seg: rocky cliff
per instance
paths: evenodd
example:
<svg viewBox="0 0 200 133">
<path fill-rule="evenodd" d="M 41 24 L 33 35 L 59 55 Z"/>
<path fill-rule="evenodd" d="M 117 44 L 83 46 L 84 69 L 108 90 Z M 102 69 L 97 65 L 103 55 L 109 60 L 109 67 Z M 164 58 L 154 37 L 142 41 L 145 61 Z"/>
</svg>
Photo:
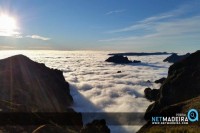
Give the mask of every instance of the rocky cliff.
<svg viewBox="0 0 200 133">
<path fill-rule="evenodd" d="M 152 116 L 165 114 L 166 115 L 170 115 L 174 113 L 186 112 L 190 108 L 200 108 L 200 105 L 193 102 L 192 101 L 198 102 L 199 104 L 200 88 L 200 51 L 197 51 L 181 61 L 178 62 L 170 66 L 167 79 L 163 83 L 160 88 L 159 92 L 160 96 L 159 96 L 158 100 L 157 100 L 147 108 L 145 115 L 145 120 L 150 121 Z M 149 122 L 138 132 L 144 132 L 149 131 L 150 127 L 156 127 L 161 128 L 158 126 L 153 125 Z M 189 100 L 189 102 L 186 101 Z"/>
<path fill-rule="evenodd" d="M 24 132 L 41 133 L 75 133 L 86 132 L 88 133 L 96 131 L 100 133 L 109 133 L 110 131 L 106 124 L 105 120 L 94 120 L 94 122 L 83 127 L 82 117 L 81 113 L 77 113 L 70 107 L 73 103 L 72 95 L 71 97 L 70 92 L 69 83 L 65 81 L 62 71 L 54 69 L 50 69 L 43 64 L 35 62 L 31 60 L 27 57 L 23 55 L 17 55 L 1 60 L 0 61 L 0 132 L 5 133 L 20 133 Z"/>
<path fill-rule="evenodd" d="M 22 55 L 18 55 L 1 60 L 0 61 L 0 101 L 9 103 L 14 104 L 25 107 L 26 108 L 18 108 L 18 111 L 23 111 L 46 112 L 44 111 L 53 112 L 59 112 L 65 110 L 72 104 L 73 100 L 70 94 L 69 85 L 65 80 L 61 71 L 53 69 L 48 68 L 43 64 L 38 63 L 31 60 L 27 57 Z M 1 108 L 3 112 L 6 109 Z M 14 107 L 11 111 L 15 111 Z"/>
<path fill-rule="evenodd" d="M 68 132 L 79 132 L 83 125 L 82 122 L 82 117 L 80 113 L 76 113 L 73 109 L 70 109 L 70 105 L 72 105 L 73 101 L 71 94 L 70 96 L 69 84 L 65 80 L 61 71 L 53 69 L 48 68 L 43 64 L 38 63 L 31 60 L 27 57 L 22 55 L 17 55 L 1 60 L 0 61 L 0 108 L 1 110 L 0 115 L 1 119 L 0 126 L 0 131 L 5 132 L 34 132 L 35 133 L 43 131 L 44 132 L 61 132 L 63 131 Z M 73 115 L 66 115 L 67 117 L 61 120 L 67 120 L 67 124 L 61 122 L 62 126 L 58 126 L 57 123 L 50 119 L 53 116 L 56 120 L 61 113 L 65 117 L 62 113 L 69 113 Z M 39 120 L 32 123 L 32 118 Z M 45 113 L 53 113 L 49 116 Z M 46 126 L 41 127 L 40 123 Z M 42 113 L 44 115 L 38 115 Z M 67 126 L 71 126 L 70 128 Z M 9 118 L 5 117 L 8 116 Z"/>
</svg>

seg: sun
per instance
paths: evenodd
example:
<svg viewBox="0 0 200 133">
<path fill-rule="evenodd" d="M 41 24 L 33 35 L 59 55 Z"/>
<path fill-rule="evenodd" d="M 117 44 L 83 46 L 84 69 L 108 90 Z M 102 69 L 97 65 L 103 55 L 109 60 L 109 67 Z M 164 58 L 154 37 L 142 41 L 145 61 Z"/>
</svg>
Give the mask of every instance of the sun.
<svg viewBox="0 0 200 133">
<path fill-rule="evenodd" d="M 18 32 L 16 31 L 18 28 L 17 23 L 15 18 L 10 16 L 6 14 L 0 14 L 0 34 L 4 36 L 14 36 L 18 34 Z"/>
</svg>

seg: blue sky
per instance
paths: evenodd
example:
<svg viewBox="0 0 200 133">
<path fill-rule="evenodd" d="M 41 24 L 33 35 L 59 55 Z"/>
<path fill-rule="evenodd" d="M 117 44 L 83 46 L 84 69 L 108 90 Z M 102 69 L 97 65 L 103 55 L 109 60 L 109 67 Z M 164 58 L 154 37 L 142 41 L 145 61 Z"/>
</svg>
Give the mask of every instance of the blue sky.
<svg viewBox="0 0 200 133">
<path fill-rule="evenodd" d="M 6 30 L 0 23 L 0 49 L 45 49 L 68 50 L 112 50 L 135 51 L 194 51 L 200 48 L 200 0 L 22 0 L 18 1 L 14 0 L 0 0 L 0 14 L 8 15 L 15 20 L 16 24 L 15 28 L 9 30 L 9 34 L 5 34 Z"/>
</svg>

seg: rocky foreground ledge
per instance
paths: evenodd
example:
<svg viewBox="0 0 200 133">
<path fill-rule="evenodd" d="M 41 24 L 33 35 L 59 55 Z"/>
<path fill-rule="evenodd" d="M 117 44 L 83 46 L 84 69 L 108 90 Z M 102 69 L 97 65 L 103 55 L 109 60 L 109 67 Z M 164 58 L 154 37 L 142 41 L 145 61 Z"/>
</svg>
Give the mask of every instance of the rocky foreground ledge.
<svg viewBox="0 0 200 133">
<path fill-rule="evenodd" d="M 89 128 L 83 127 L 82 117 L 81 113 L 76 112 L 69 107 L 73 104 L 73 99 L 70 93 L 69 84 L 64 79 L 62 71 L 54 69 L 50 69 L 43 64 L 35 62 L 31 60 L 27 57 L 23 55 L 17 55 L 1 60 L 0 61 L 0 118 L 1 116 L 0 125 L 0 132 L 7 133 L 12 132 L 19 133 L 23 132 L 46 133 L 46 132 L 53 133 L 84 133 L 102 131 L 108 131 L 104 133 L 109 133 L 110 131 L 107 127 L 105 122 L 103 123 L 99 120 L 99 124 L 95 124 L 91 123 Z M 60 123 L 58 124 L 53 120 L 48 117 L 49 114 L 54 116 L 54 118 L 58 120 L 57 115 L 61 118 L 61 121 L 56 121 Z M 69 115 L 62 115 L 66 113 Z M 67 121 L 67 124 L 63 123 Z M 32 118 L 34 119 L 30 119 L 29 116 Z M 98 120 L 95 121 L 98 123 Z M 32 123 L 30 122 L 35 121 Z"/>
<path fill-rule="evenodd" d="M 186 58 L 170 66 L 168 73 L 168 76 L 162 84 L 159 90 L 159 96 L 155 101 L 155 102 L 148 107 L 144 116 L 148 123 L 144 125 L 138 132 L 138 133 L 142 133 L 167 132 L 172 133 L 170 132 L 177 133 L 183 132 L 192 133 L 199 133 L 200 129 L 200 123 L 198 122 L 187 125 L 152 125 L 152 116 L 176 116 L 177 113 L 182 113 L 187 114 L 188 111 L 193 108 L 199 111 L 200 111 L 200 51 L 197 51 Z"/>
<path fill-rule="evenodd" d="M 33 112 L 31 111 L 38 112 L 62 112 L 67 109 L 72 104 L 73 100 L 70 94 L 69 85 L 65 80 L 61 71 L 55 69 L 51 69 L 47 67 L 43 64 L 38 63 L 31 60 L 27 57 L 23 55 L 17 55 L 1 60 L 0 61 L 0 100 L 6 102 L 11 104 L 9 105 L 20 105 L 19 108 L 14 108 L 10 110 L 7 108 L 1 108 L 2 111 L 18 111 Z M 20 108 L 23 106 L 25 108 Z"/>
</svg>

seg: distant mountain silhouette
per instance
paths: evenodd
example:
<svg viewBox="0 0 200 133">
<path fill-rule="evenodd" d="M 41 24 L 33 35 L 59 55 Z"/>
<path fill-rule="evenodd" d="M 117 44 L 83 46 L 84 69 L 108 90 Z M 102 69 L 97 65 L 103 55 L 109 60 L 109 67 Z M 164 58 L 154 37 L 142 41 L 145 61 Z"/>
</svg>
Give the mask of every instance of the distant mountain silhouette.
<svg viewBox="0 0 200 133">
<path fill-rule="evenodd" d="M 173 63 L 180 61 L 184 59 L 190 55 L 190 53 L 188 53 L 184 55 L 178 55 L 174 53 L 174 54 L 171 55 L 162 61 L 166 62 Z"/>
<path fill-rule="evenodd" d="M 158 55 L 165 55 L 172 54 L 174 53 L 161 52 L 157 52 L 147 53 L 143 52 L 139 53 L 133 52 L 129 52 L 125 53 L 112 53 L 107 55 L 116 55 L 129 56 L 145 56 Z"/>
<path fill-rule="evenodd" d="M 111 62 L 119 64 L 131 63 L 133 62 L 127 59 L 129 58 L 125 57 L 121 56 L 123 55 L 115 55 L 111 57 L 110 57 L 104 61 L 109 62 Z"/>
<path fill-rule="evenodd" d="M 105 60 L 106 62 L 110 62 L 118 64 L 122 64 L 133 63 L 138 63 L 142 62 L 138 60 L 131 61 L 126 57 L 125 57 L 122 55 L 115 55 L 113 56 L 112 56 Z"/>
</svg>

